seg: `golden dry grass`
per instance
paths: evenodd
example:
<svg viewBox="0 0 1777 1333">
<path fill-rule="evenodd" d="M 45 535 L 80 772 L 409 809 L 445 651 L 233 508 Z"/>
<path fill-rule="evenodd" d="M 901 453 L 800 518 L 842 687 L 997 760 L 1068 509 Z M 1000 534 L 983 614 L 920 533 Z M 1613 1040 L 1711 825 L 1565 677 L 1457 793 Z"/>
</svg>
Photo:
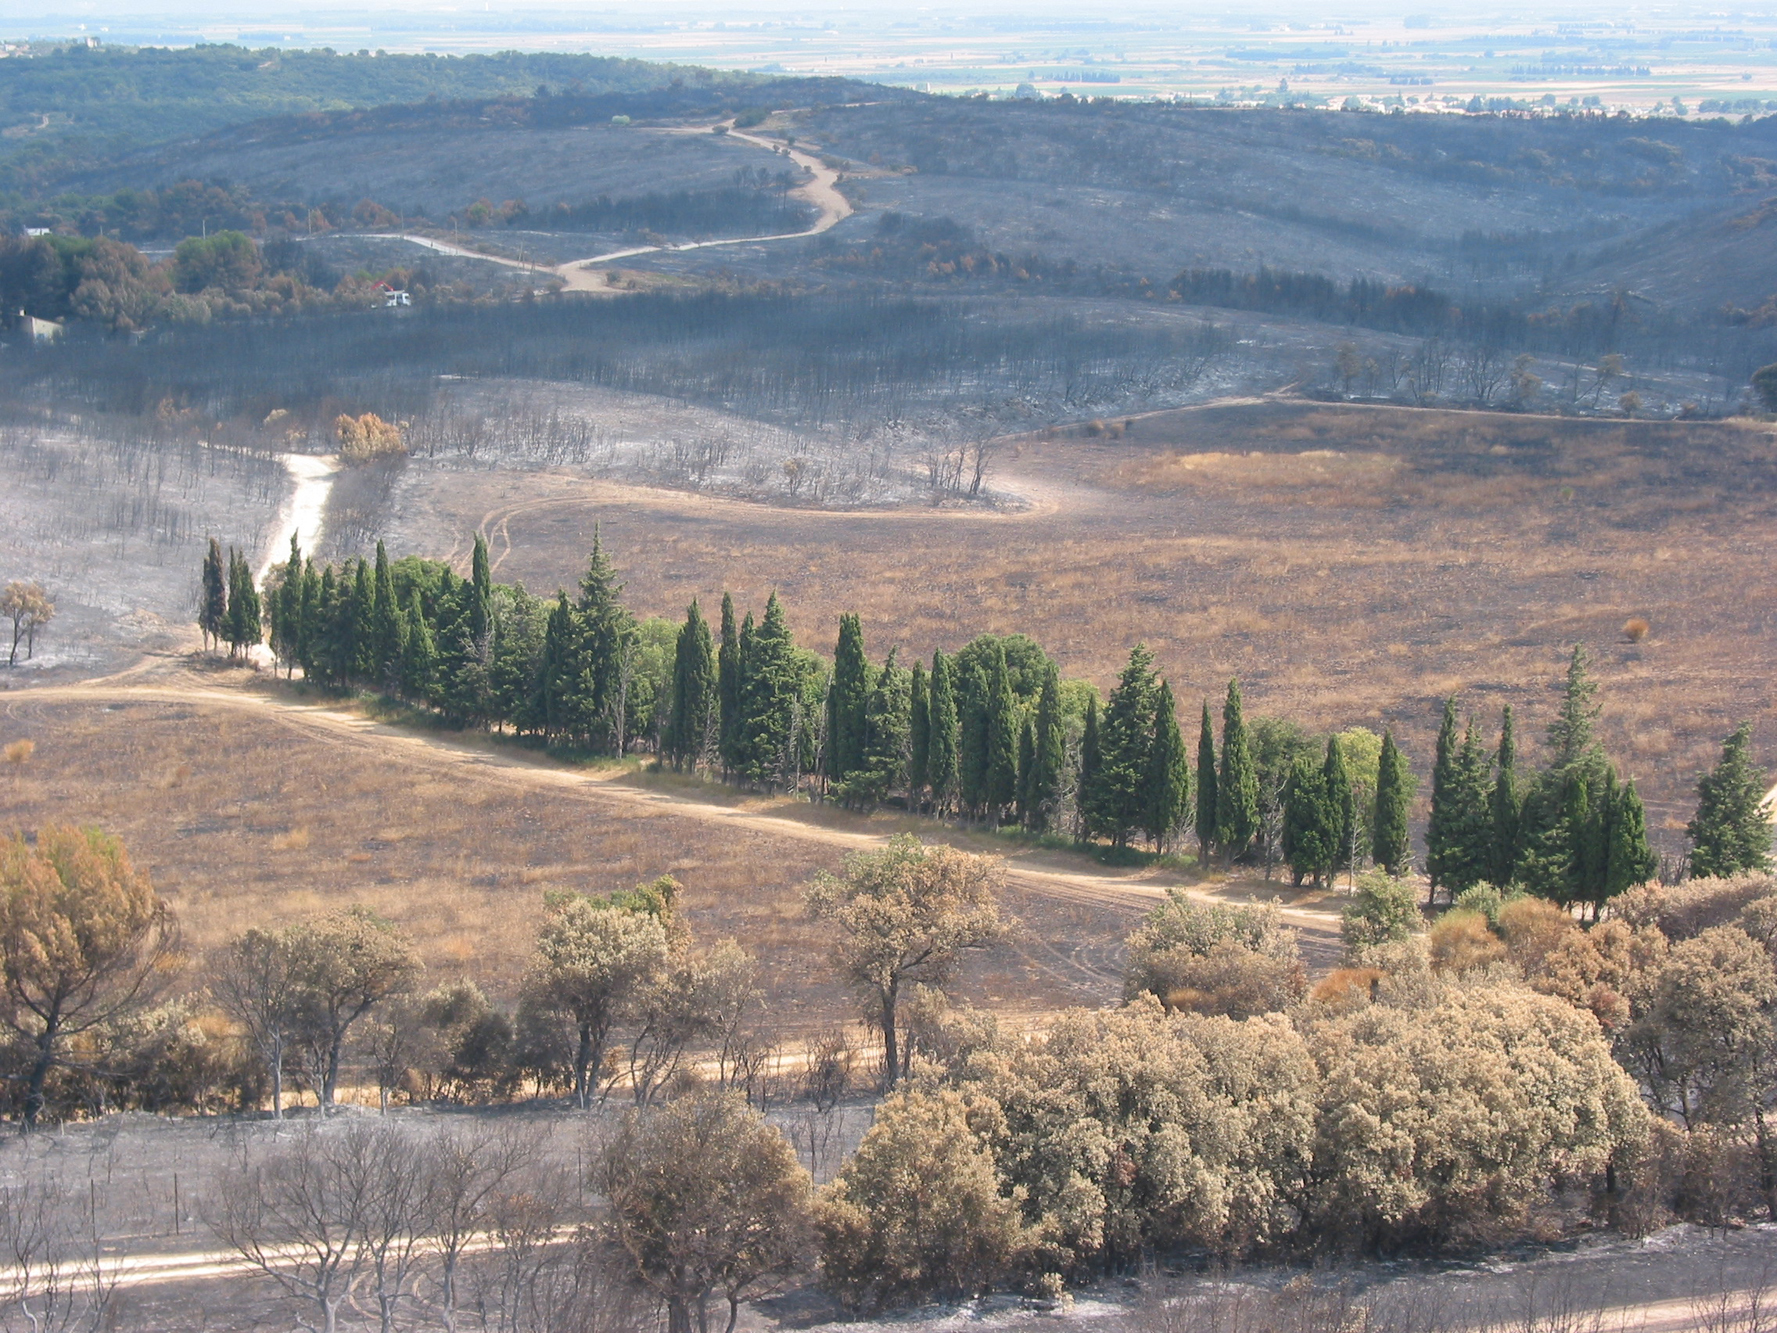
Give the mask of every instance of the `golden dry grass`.
<svg viewBox="0 0 1777 1333">
<path fill-rule="evenodd" d="M 645 491 L 569 478 L 410 471 L 404 524 L 441 534 L 439 550 L 483 523 L 493 535 L 500 576 L 543 591 L 574 580 L 598 520 L 640 612 L 678 617 L 693 595 L 711 612 L 724 587 L 755 609 L 775 587 L 801 640 L 830 652 L 839 610 L 861 613 L 872 655 L 954 649 L 976 631 L 1036 635 L 1069 672 L 1109 685 L 1134 642 L 1145 639 L 1190 711 L 1239 674 L 1251 709 L 1293 716 L 1312 726 L 1392 725 L 1424 771 L 1441 696 L 1454 690 L 1492 726 L 1503 702 L 1519 708 L 1522 737 L 1540 738 L 1571 643 L 1588 642 L 1603 686 L 1604 736 L 1653 802 L 1655 823 L 1669 831 L 1688 817 L 1693 782 L 1737 719 L 1752 718 L 1768 736 L 1777 656 L 1768 610 L 1777 600 L 1777 449 L 1767 428 L 1738 423 L 1650 423 L 1272 403 L 1184 411 L 1139 419 L 1113 439 L 1081 431 L 1025 442 L 995 483 L 1039 502 L 1023 517 L 912 509 L 888 515 L 831 515 Z M 1633 618 L 1651 626 L 1638 641 L 1623 628 Z"/>
</svg>

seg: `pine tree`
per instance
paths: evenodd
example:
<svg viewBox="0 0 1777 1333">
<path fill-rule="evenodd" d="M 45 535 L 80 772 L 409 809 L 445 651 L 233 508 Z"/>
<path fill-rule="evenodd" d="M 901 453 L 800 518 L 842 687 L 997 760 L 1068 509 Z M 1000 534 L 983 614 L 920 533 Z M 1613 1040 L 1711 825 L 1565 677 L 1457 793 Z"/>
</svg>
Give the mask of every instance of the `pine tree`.
<svg viewBox="0 0 1777 1333">
<path fill-rule="evenodd" d="M 1402 876 L 1410 866 L 1410 837 L 1408 820 L 1412 783 L 1410 770 L 1390 731 L 1385 730 L 1375 796 L 1375 812 L 1372 824 L 1372 859 L 1392 876 Z"/>
<path fill-rule="evenodd" d="M 1059 670 L 1051 660 L 1046 666 L 1043 685 L 1038 700 L 1033 737 L 1033 759 L 1026 786 L 1027 827 L 1040 833 L 1049 827 L 1060 797 L 1066 756 L 1061 710 Z"/>
<path fill-rule="evenodd" d="M 583 708 L 593 721 L 587 730 L 587 738 L 609 749 L 622 751 L 627 717 L 626 701 L 620 697 L 625 687 L 625 670 L 637 636 L 633 619 L 621 601 L 623 585 L 611 560 L 603 551 L 599 525 L 595 524 L 595 536 L 586 571 L 581 579 L 577 611 L 581 629 L 584 666 Z"/>
<path fill-rule="evenodd" d="M 1016 801 L 1018 792 L 1018 711 L 1012 691 L 1003 648 L 996 644 L 990 659 L 987 683 L 987 761 L 983 791 L 984 814 L 989 823 L 997 825 Z"/>
<path fill-rule="evenodd" d="M 743 640 L 744 677 L 740 707 L 741 721 L 738 774 L 750 784 L 770 789 L 778 786 L 783 776 L 784 757 L 790 750 L 801 700 L 801 674 L 795 656 L 795 645 L 776 592 L 769 596 L 762 621 Z"/>
<path fill-rule="evenodd" d="M 1765 873 L 1769 868 L 1773 829 L 1760 807 L 1768 787 L 1767 776 L 1753 765 L 1750 754 L 1751 723 L 1741 723 L 1724 743 L 1721 759 L 1713 771 L 1698 781 L 1698 809 L 1687 829 L 1693 844 L 1690 867 L 1695 877 L 1725 877 L 1748 871 Z"/>
<path fill-rule="evenodd" d="M 1206 869 L 1209 864 L 1216 831 L 1218 804 L 1218 780 L 1215 741 L 1210 707 L 1205 699 L 1203 703 L 1197 754 L 1195 823 L 1199 848 L 1199 866 Z"/>
<path fill-rule="evenodd" d="M 927 779 L 934 808 L 941 815 L 952 809 L 957 796 L 959 771 L 960 727 L 951 660 L 938 652 L 934 652 L 929 689 L 929 708 L 930 730 Z"/>
<path fill-rule="evenodd" d="M 1521 795 L 1516 770 L 1515 733 L 1513 713 L 1509 703 L 1503 709 L 1499 745 L 1496 753 L 1494 779 L 1489 798 L 1489 849 L 1488 880 L 1503 891 L 1515 882 L 1518 876 Z"/>
<path fill-rule="evenodd" d="M 1168 684 L 1162 679 L 1155 695 L 1153 732 L 1148 748 L 1144 793 L 1145 799 L 1142 827 L 1157 851 L 1166 851 L 1171 832 L 1183 821 L 1190 802 L 1190 770 L 1186 749 L 1178 727 L 1174 697 Z"/>
<path fill-rule="evenodd" d="M 1445 700 L 1436 746 L 1432 780 L 1431 807 L 1427 830 L 1427 871 L 1430 883 L 1431 902 L 1435 902 L 1439 887 L 1447 888 L 1458 868 L 1460 815 L 1457 795 L 1459 751 L 1456 699 L 1453 694 Z"/>
<path fill-rule="evenodd" d="M 1325 817 L 1325 830 L 1331 849 L 1329 872 L 1334 874 L 1354 869 L 1352 863 L 1357 854 L 1356 841 L 1357 824 L 1354 793 L 1338 735 L 1328 737 L 1321 775 Z"/>
<path fill-rule="evenodd" d="M 732 597 L 725 591 L 722 602 L 720 636 L 717 666 L 720 728 L 719 751 L 724 773 L 732 773 L 736 766 L 740 736 L 739 711 L 742 680 L 742 665 L 739 636 Z"/>
<path fill-rule="evenodd" d="M 964 812 L 971 819 L 981 818 L 987 795 L 988 772 L 991 760 L 989 681 L 978 660 L 960 659 L 961 663 L 957 692 L 957 704 L 960 727 L 960 744 L 958 760 L 958 796 Z"/>
<path fill-rule="evenodd" d="M 866 708 L 871 686 L 860 619 L 856 614 L 840 615 L 838 637 L 827 700 L 827 733 L 825 750 L 827 777 L 834 785 L 842 785 L 851 771 L 861 765 Z"/>
<path fill-rule="evenodd" d="M 392 686 L 398 681 L 401 662 L 400 639 L 402 624 L 396 602 L 392 577 L 384 542 L 377 542 L 371 623 L 371 657 L 373 668 L 371 679 L 379 686 Z"/>
<path fill-rule="evenodd" d="M 915 812 L 923 809 L 930 772 L 931 723 L 928 678 L 923 664 L 916 660 L 910 676 L 910 719 L 909 808 Z"/>
<path fill-rule="evenodd" d="M 1092 835 L 1088 812 L 1101 780 L 1102 758 L 1098 699 L 1095 691 L 1089 698 L 1082 736 L 1076 803 L 1077 837 L 1082 841 L 1089 841 Z"/>
<path fill-rule="evenodd" d="M 719 706 L 715 652 L 708 626 L 695 599 L 688 608 L 686 620 L 676 639 L 671 705 L 663 748 L 677 770 L 690 765 L 694 770 L 703 759 Z"/>
<path fill-rule="evenodd" d="M 1607 901 L 1650 880 L 1658 869 L 1658 860 L 1647 839 L 1645 811 L 1632 779 L 1620 788 L 1611 818 L 1604 897 Z"/>
<path fill-rule="evenodd" d="M 1553 769 L 1564 770 L 1584 757 L 1594 746 L 1594 725 L 1601 709 L 1594 701 L 1597 688 L 1589 673 L 1589 661 L 1583 644 L 1575 644 L 1570 658 L 1561 709 L 1549 726 L 1548 737 Z"/>
<path fill-rule="evenodd" d="M 227 628 L 227 617 L 229 578 L 220 544 L 216 538 L 210 537 L 202 568 L 202 582 L 198 612 L 198 621 L 206 648 L 213 648 L 223 641 Z"/>
<path fill-rule="evenodd" d="M 1217 786 L 1217 840 L 1230 866 L 1245 853 L 1259 829 L 1258 788 L 1256 769 L 1242 713 L 1242 700 L 1237 680 L 1231 678 L 1224 707 L 1221 762 Z"/>
<path fill-rule="evenodd" d="M 403 694 L 410 702 L 429 703 L 434 699 L 436 687 L 437 653 L 431 629 L 423 613 L 419 591 L 415 589 L 410 593 L 406 613 L 406 625 L 401 658 L 400 683 Z"/>
<path fill-rule="evenodd" d="M 1099 734 L 1101 765 L 1097 781 L 1083 795 L 1088 830 L 1091 835 L 1109 838 L 1114 846 L 1124 846 L 1133 830 L 1144 827 L 1155 711 L 1158 692 L 1151 654 L 1144 644 L 1137 644 L 1106 703 Z"/>
</svg>

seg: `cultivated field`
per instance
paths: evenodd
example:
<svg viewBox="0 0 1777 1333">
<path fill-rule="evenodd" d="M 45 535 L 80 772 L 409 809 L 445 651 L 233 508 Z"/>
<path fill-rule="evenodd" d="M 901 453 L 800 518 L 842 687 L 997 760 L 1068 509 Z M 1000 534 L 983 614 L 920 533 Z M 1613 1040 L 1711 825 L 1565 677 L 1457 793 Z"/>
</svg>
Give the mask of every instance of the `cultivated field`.
<svg viewBox="0 0 1777 1333">
<path fill-rule="evenodd" d="M 1035 635 L 1070 672 L 1108 687 L 1134 641 L 1146 640 L 1189 708 L 1239 674 L 1251 708 L 1319 726 L 1392 725 L 1424 774 L 1441 697 L 1456 690 L 1491 728 L 1503 702 L 1519 710 L 1522 736 L 1540 737 L 1570 645 L 1584 640 L 1598 659 L 1606 741 L 1649 798 L 1659 838 L 1674 852 L 1695 777 L 1739 717 L 1770 726 L 1771 515 L 1777 504 L 1777 452 L 1766 428 L 1741 423 L 1647 424 L 1250 401 L 1171 413 L 1023 441 L 1003 459 L 992 484 L 1026 506 L 999 511 L 912 508 L 844 514 L 782 509 L 550 474 L 465 473 L 410 466 L 395 498 L 392 548 L 463 556 L 472 530 L 489 534 L 499 577 L 545 591 L 573 581 L 599 522 L 639 613 L 678 616 L 693 595 L 711 607 L 725 588 L 756 608 L 775 587 L 801 640 L 829 652 L 839 610 L 859 610 L 873 655 L 952 650 L 978 631 Z M 1622 628 L 1634 616 L 1651 622 L 1645 641 L 1628 643 Z"/>
</svg>

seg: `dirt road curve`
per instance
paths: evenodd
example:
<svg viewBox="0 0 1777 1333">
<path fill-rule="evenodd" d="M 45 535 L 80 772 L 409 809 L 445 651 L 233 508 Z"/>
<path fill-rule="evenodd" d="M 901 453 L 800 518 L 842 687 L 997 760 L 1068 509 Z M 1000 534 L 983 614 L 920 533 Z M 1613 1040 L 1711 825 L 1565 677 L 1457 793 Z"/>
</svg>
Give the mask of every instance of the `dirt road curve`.
<svg viewBox="0 0 1777 1333">
<path fill-rule="evenodd" d="M 671 245 L 648 245 L 621 249 L 571 261 L 551 268 L 503 256 L 496 256 L 434 238 L 402 233 L 401 239 L 443 253 L 559 277 L 566 291 L 603 295 L 619 294 L 620 289 L 611 287 L 596 267 L 645 254 L 799 239 L 823 233 L 853 213 L 850 203 L 837 188 L 838 171 L 824 165 L 818 157 L 735 129 L 731 120 L 721 123 L 729 137 L 786 156 L 811 173 L 813 180 L 788 192 L 819 210 L 816 222 L 808 229 L 792 233 L 722 239 Z M 664 131 L 670 133 L 709 133 L 716 127 L 700 127 L 693 129 Z"/>
<path fill-rule="evenodd" d="M 89 682 L 31 688 L 0 697 L 0 710 L 9 711 L 13 702 L 160 700 L 253 712 L 290 729 L 345 744 L 371 748 L 409 765 L 458 771 L 473 765 L 479 781 L 498 781 L 524 788 L 570 789 L 603 806 L 656 809 L 677 816 L 851 850 L 879 847 L 890 833 L 812 823 L 793 815 L 804 808 L 780 802 L 785 814 L 759 808 L 764 803 L 722 804 L 726 789 L 711 789 L 711 799 L 636 783 L 623 774 L 572 767 L 474 735 L 453 736 L 405 731 L 332 706 L 310 702 L 270 690 L 214 683 L 185 671 L 179 658 L 152 657 L 121 673 Z M 1149 871 L 1076 868 L 1058 854 L 1013 849 L 1007 855 L 1008 881 L 1025 892 L 1058 900 L 1113 905 L 1136 915 L 1164 897 L 1167 887 L 1180 887 L 1191 896 L 1213 901 L 1216 895 Z M 1310 953 L 1324 956 L 1337 939 L 1338 921 L 1333 912 L 1294 908 L 1284 910 L 1284 920 L 1302 931 Z M 935 824 L 921 831 L 930 840 L 966 838 Z"/>
</svg>

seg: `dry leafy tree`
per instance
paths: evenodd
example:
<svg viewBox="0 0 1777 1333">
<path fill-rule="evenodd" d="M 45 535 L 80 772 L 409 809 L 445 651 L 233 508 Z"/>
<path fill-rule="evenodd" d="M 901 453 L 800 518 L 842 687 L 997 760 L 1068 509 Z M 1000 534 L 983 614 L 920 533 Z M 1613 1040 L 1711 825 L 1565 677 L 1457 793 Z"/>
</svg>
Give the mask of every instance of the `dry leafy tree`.
<svg viewBox="0 0 1777 1333">
<path fill-rule="evenodd" d="M 21 637 L 25 642 L 28 660 L 34 653 L 34 639 L 37 629 L 49 623 L 55 615 L 55 607 L 40 584 L 12 581 L 0 593 L 0 613 L 11 621 L 12 631 L 8 666 L 15 666 Z"/>
<path fill-rule="evenodd" d="M 1039 1238 L 1040 1267 L 1065 1274 L 1082 1274 L 1133 1263 L 1152 1251 L 1192 1246 L 1231 1258 L 1291 1230 L 1309 1177 L 1318 1079 L 1306 1045 L 1282 1015 L 1236 1022 L 1225 1017 L 1168 1012 L 1146 994 L 1119 1012 L 1072 1011 L 1061 1018 L 1044 1041 L 967 1065 L 959 1080 L 1005 1180 L 1023 1202 L 1024 1218 Z"/>
<path fill-rule="evenodd" d="M 288 1054 L 299 1034 L 307 999 L 304 978 L 305 961 L 292 929 L 273 932 L 252 928 L 226 946 L 215 963 L 211 991 L 219 1007 L 239 1025 L 270 1077 L 273 1119 L 282 1119 L 284 1072 Z"/>
<path fill-rule="evenodd" d="M 176 932 L 172 915 L 145 875 L 132 865 L 120 841 L 95 829 L 50 825 L 38 833 L 34 846 L 17 837 L 0 849 L 0 972 L 9 1003 L 0 1007 L 0 1021 L 23 1041 L 31 1054 L 24 1095 L 24 1125 L 33 1126 L 43 1107 L 45 1079 L 66 1060 L 73 1040 L 149 1006 L 175 958 Z"/>
<path fill-rule="evenodd" d="M 843 976 L 864 999 L 868 1018 L 882 1030 L 885 1050 L 884 1087 L 891 1087 L 904 1071 L 905 1053 L 900 1049 L 897 1012 L 902 991 L 916 983 L 942 987 L 962 949 L 983 947 L 1001 938 L 1007 928 L 997 906 L 1004 870 L 999 859 L 970 855 L 945 846 L 925 846 L 912 834 L 896 836 L 883 850 L 848 855 L 841 876 L 821 875 L 807 892 L 806 901 L 811 914 L 836 926 L 835 960 Z"/>
<path fill-rule="evenodd" d="M 1331 1243 L 1383 1251 L 1406 1244 L 1486 1242 L 1514 1228 L 1563 1181 L 1585 1181 L 1635 1153 L 1648 1132 L 1648 1118 L 1633 1082 L 1617 1064 L 1591 1015 L 1517 985 L 1444 983 L 1400 990 L 1406 1001 L 1363 1004 L 1322 1019 L 1309 1017 L 1306 1037 L 1322 1074 L 1310 1222 Z"/>
<path fill-rule="evenodd" d="M 1306 980 L 1294 932 L 1284 927 L 1277 908 L 1265 905 L 1248 907 L 1193 902 L 1177 890 L 1168 890 L 1168 900 L 1150 913 L 1127 941 L 1130 959 L 1125 976 L 1125 996 L 1150 993 L 1168 1007 L 1240 1018 L 1284 1010 L 1306 993 Z"/>
<path fill-rule="evenodd" d="M 667 1307 L 669 1333 L 709 1333 L 709 1301 L 718 1295 L 728 1300 L 727 1332 L 733 1333 L 741 1303 L 773 1289 L 803 1266 L 809 1247 L 811 1182 L 787 1140 L 734 1092 L 714 1091 L 626 1114 L 600 1156 L 600 1182 L 608 1203 L 611 1235 L 634 1262 L 636 1275 Z"/>
<path fill-rule="evenodd" d="M 824 1280 L 849 1307 L 868 1309 L 935 1296 L 971 1296 L 1004 1281 L 1028 1252 L 1031 1239 L 1019 1216 L 1018 1201 L 1003 1195 L 992 1152 L 971 1130 L 968 1105 L 956 1091 L 904 1091 L 883 1104 L 856 1152 L 821 1197 L 817 1217 Z"/>
<path fill-rule="evenodd" d="M 352 1027 L 380 1004 L 410 987 L 422 969 L 411 940 L 392 923 L 366 908 L 352 907 L 300 926 L 290 932 L 289 945 L 294 954 L 293 968 L 300 988 L 299 1053 L 322 1107 L 334 1106 L 343 1051 Z"/>
<path fill-rule="evenodd" d="M 341 460 L 350 465 L 363 464 L 380 458 L 404 455 L 407 451 L 400 425 L 384 420 L 374 413 L 366 413 L 358 417 L 342 414 L 335 420 L 335 431 Z"/>
<path fill-rule="evenodd" d="M 656 983 L 666 969 L 670 953 L 665 913 L 649 910 L 643 895 L 616 895 L 609 898 L 575 894 L 549 896 L 527 987 L 540 1002 L 567 1015 L 577 1032 L 572 1064 L 574 1097 L 581 1108 L 586 1110 L 597 1092 L 610 1039 L 617 1024 L 629 1014 L 645 990 Z"/>
<path fill-rule="evenodd" d="M 687 1053 L 694 1043 L 722 1044 L 759 1000 L 756 960 L 732 940 L 723 940 L 707 951 L 679 950 L 669 965 L 644 988 L 635 1005 L 629 1040 L 629 1075 L 636 1105 L 650 1104 L 685 1070 Z"/>
</svg>

